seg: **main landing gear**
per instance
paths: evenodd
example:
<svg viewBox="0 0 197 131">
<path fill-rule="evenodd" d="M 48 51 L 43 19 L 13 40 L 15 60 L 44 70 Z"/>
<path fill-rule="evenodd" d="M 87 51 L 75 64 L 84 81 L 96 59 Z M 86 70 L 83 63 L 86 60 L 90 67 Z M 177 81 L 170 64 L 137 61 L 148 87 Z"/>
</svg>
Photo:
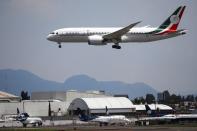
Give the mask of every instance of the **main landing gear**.
<svg viewBox="0 0 197 131">
<path fill-rule="evenodd" d="M 111 48 L 117 49 L 121 49 L 121 45 L 120 47 L 119 42 L 120 40 L 113 39 L 112 42 L 113 43 L 115 44 L 111 46 L 113 47 Z"/>
<path fill-rule="evenodd" d="M 121 49 L 121 45 L 120 47 L 119 44 L 114 44 L 116 45 L 112 45 L 112 48 L 117 49 Z"/>
</svg>

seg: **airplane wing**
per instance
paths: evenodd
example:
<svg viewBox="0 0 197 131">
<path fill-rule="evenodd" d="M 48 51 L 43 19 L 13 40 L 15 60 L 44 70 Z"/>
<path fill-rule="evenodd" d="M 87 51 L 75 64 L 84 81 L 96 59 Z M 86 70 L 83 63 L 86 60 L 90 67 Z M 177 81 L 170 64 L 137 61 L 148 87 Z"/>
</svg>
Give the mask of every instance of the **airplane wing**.
<svg viewBox="0 0 197 131">
<path fill-rule="evenodd" d="M 119 30 L 111 33 L 103 36 L 103 38 L 107 40 L 118 39 L 119 40 L 121 36 L 127 33 L 128 31 L 129 33 L 129 30 L 141 22 L 140 20 L 139 22 L 138 22 L 131 24 L 130 25 Z"/>
</svg>

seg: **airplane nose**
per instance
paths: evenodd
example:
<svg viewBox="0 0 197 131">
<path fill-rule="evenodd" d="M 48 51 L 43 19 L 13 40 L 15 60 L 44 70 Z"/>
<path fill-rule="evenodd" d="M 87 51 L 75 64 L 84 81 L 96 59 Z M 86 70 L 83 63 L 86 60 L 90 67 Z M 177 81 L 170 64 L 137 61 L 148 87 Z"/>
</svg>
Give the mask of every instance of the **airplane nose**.
<svg viewBox="0 0 197 131">
<path fill-rule="evenodd" d="M 47 37 L 47 40 L 52 41 L 52 37 L 50 33 Z"/>
</svg>

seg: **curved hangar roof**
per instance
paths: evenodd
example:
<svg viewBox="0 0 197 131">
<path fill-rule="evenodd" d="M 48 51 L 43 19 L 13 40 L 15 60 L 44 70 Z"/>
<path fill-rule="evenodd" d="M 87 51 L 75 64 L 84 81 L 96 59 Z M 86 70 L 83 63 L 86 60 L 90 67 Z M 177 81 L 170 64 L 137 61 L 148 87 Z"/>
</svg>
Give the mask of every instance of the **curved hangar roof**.
<svg viewBox="0 0 197 131">
<path fill-rule="evenodd" d="M 108 97 L 104 98 L 82 98 L 86 103 L 90 109 L 105 108 L 107 106 L 109 108 L 130 108 L 134 107 L 131 101 L 128 99 L 124 97 Z"/>
<path fill-rule="evenodd" d="M 69 108 L 71 110 L 77 110 L 75 109 L 79 108 L 83 110 L 88 110 L 86 109 L 93 110 L 105 110 L 106 107 L 106 105 L 109 110 L 113 110 L 118 112 L 122 112 L 123 110 L 127 112 L 132 112 L 135 108 L 133 104 L 128 98 L 122 97 L 101 97 L 97 98 L 78 98 L 72 101 L 72 102 Z"/>
</svg>

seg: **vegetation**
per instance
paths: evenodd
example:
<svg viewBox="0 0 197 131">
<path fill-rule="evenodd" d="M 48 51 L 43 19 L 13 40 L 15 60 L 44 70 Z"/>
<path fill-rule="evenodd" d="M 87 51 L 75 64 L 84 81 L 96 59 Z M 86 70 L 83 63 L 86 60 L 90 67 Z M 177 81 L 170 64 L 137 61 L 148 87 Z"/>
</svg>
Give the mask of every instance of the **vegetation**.
<svg viewBox="0 0 197 131">
<path fill-rule="evenodd" d="M 27 91 L 21 91 L 21 99 L 24 100 L 30 100 L 30 96 L 29 96 Z"/>
<path fill-rule="evenodd" d="M 152 94 L 146 94 L 146 95 L 145 99 L 144 97 L 138 97 L 132 100 L 133 103 L 136 104 L 143 104 L 148 103 L 146 104 L 156 103 L 168 105 L 172 107 L 174 109 L 179 112 L 189 113 L 189 109 L 196 109 L 197 107 L 197 96 L 191 95 L 184 96 L 173 94 L 171 95 L 168 90 L 167 90 L 160 93 L 158 94 L 160 94 L 160 98 L 158 99 L 157 97 L 157 102 L 155 96 Z"/>
</svg>

